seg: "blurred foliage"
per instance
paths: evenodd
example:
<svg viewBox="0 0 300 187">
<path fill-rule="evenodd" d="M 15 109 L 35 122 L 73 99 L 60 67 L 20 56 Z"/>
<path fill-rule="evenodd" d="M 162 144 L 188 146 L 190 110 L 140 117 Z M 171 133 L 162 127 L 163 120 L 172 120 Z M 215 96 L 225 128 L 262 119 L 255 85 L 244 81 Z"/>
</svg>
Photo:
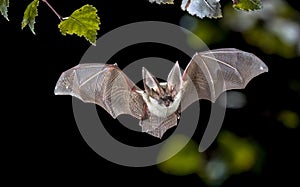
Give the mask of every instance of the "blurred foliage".
<svg viewBox="0 0 300 187">
<path fill-rule="evenodd" d="M 190 30 L 205 42 L 209 46 L 215 44 L 221 44 L 230 42 L 227 38 L 228 36 L 239 35 L 235 38 L 242 38 L 243 42 L 247 43 L 258 48 L 267 54 L 272 54 L 280 56 L 284 59 L 295 59 L 300 56 L 300 13 L 284 0 L 264 0 L 262 10 L 245 12 L 232 9 L 230 2 L 223 9 L 224 18 L 219 20 L 200 20 L 186 14 L 180 19 L 180 25 Z M 255 172 L 259 173 L 264 165 L 264 153 L 268 151 L 263 143 L 261 144 L 256 143 L 253 138 L 240 137 L 230 131 L 222 130 L 217 137 L 216 146 L 211 146 L 208 150 L 203 153 L 198 153 L 198 160 L 195 165 L 200 166 L 197 170 L 194 168 L 190 170 L 198 174 L 201 179 L 209 186 L 219 186 L 231 176 L 247 172 Z M 280 122 L 287 128 L 292 129 L 299 128 L 300 120 L 300 114 L 292 107 L 291 109 L 281 108 L 276 108 L 273 116 L 272 110 L 267 109 L 272 114 L 267 116 Z M 243 108 L 247 103 L 247 99 L 245 95 L 237 91 L 228 92 L 227 100 L 228 100 L 227 108 Z M 159 167 L 164 172 L 172 168 L 176 168 L 176 161 L 183 159 L 179 162 L 183 162 L 184 158 L 183 154 L 193 154 L 196 159 L 195 153 L 197 148 L 190 148 L 194 150 L 180 152 L 181 156 L 172 158 Z M 300 82 L 293 77 L 282 83 L 288 85 L 286 92 L 290 95 L 300 97 Z M 188 44 L 192 47 L 197 46 L 189 37 L 187 40 Z M 172 169 L 173 172 L 166 172 L 173 174 L 177 171 Z M 283 104 L 284 107 L 289 104 Z"/>
<path fill-rule="evenodd" d="M 281 122 L 288 128 L 297 128 L 299 126 L 300 120 L 299 115 L 295 112 L 287 110 L 282 110 L 284 111 L 281 111 L 278 115 L 277 119 Z"/>
<path fill-rule="evenodd" d="M 209 46 L 211 44 L 223 41 L 226 37 L 228 30 L 222 28 L 220 24 L 216 24 L 216 20 L 210 20 L 206 19 L 200 20 L 194 17 L 187 14 L 183 16 L 182 16 L 180 20 L 179 25 L 189 30 L 199 37 L 205 43 Z M 194 40 L 193 42 L 193 38 L 191 35 L 190 38 L 186 38 L 189 45 L 193 48 L 197 49 L 198 45 Z"/>
<path fill-rule="evenodd" d="M 158 166 L 163 172 L 175 175 L 181 175 L 179 176 L 195 173 L 197 173 L 204 163 L 202 163 L 204 160 L 201 154 L 200 155 L 197 149 L 198 145 L 193 141 L 190 141 L 183 149 L 170 159 L 158 165 Z M 174 150 L 178 150 L 188 139 L 187 137 L 180 135 L 174 135 L 176 136 L 170 138 L 167 143 L 165 143 L 158 157 L 158 161 L 162 160 L 166 160 L 165 158 L 171 153 L 169 152 L 174 152 Z"/>
<path fill-rule="evenodd" d="M 231 175 L 249 171 L 258 171 L 261 166 L 263 153 L 259 146 L 251 139 L 239 137 L 228 131 L 221 131 L 217 140 L 217 146 L 208 151 L 202 153 L 198 152 L 198 147 L 196 142 L 192 140 L 177 154 L 170 159 L 158 165 L 160 170 L 166 173 L 176 175 L 186 175 L 194 173 L 198 174 L 201 179 L 208 185 L 213 186 L 219 186 Z M 162 157 L 172 149 L 181 145 L 182 140 L 188 138 L 183 136 L 178 136 L 172 139 L 168 144 L 164 146 L 160 153 L 159 157 Z"/>
<path fill-rule="evenodd" d="M 233 31 L 241 33 L 246 41 L 251 45 L 258 47 L 267 54 L 276 54 L 286 58 L 292 58 L 300 55 L 300 20 L 299 22 L 300 13 L 283 0 L 265 0 L 264 3 L 263 9 L 258 11 L 252 11 L 248 12 L 235 10 L 231 8 L 231 3 L 228 3 L 223 10 L 224 18 L 217 21 L 203 20 L 199 20 L 187 15 L 183 16 L 180 22 L 180 25 L 189 29 L 200 37 L 208 45 L 219 42 L 222 42 L 226 37 L 229 32 Z"/>
<path fill-rule="evenodd" d="M 260 0 L 233 0 L 233 7 L 237 9 L 250 11 L 251 10 L 258 10 L 262 8 L 262 1 Z"/>
<path fill-rule="evenodd" d="M 284 0 L 265 0 L 263 9 L 260 11 L 249 13 L 242 12 L 238 11 L 233 11 L 227 5 L 224 9 L 224 15 L 226 15 L 224 20 L 222 20 L 223 24 L 231 29 L 242 33 L 245 39 L 249 44 L 254 45 L 260 48 L 265 52 L 269 54 L 277 54 L 287 58 L 291 58 L 296 56 L 300 54 L 300 26 L 299 19 L 300 13 L 287 4 Z"/>
<path fill-rule="evenodd" d="M 250 139 L 242 138 L 239 137 L 228 131 L 222 131 L 219 136 L 217 140 L 217 141 L 220 146 L 221 151 L 221 155 L 223 155 L 226 160 L 228 165 L 231 173 L 238 173 L 246 171 L 251 170 L 259 160 L 261 155 L 261 151 L 258 144 L 254 143 L 254 141 Z"/>
<path fill-rule="evenodd" d="M 282 0 L 265 0 L 263 10 L 249 13 L 238 11 L 232 11 L 232 9 L 227 6 L 224 9 L 225 20 L 223 18 L 222 23 L 227 27 L 235 31 L 240 32 L 243 34 L 245 40 L 250 44 L 258 47 L 262 49 L 265 53 L 270 54 L 277 54 L 286 58 L 292 58 L 300 54 L 300 24 L 299 19 L 300 13 L 294 9 L 288 4 Z"/>
</svg>

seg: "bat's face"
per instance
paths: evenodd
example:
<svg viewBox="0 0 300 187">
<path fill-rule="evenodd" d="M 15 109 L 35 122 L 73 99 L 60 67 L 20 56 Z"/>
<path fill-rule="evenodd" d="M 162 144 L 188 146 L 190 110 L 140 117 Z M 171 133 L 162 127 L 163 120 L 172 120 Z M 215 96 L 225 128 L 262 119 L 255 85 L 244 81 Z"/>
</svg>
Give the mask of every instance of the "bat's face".
<svg viewBox="0 0 300 187">
<path fill-rule="evenodd" d="M 166 83 L 159 83 L 157 79 L 148 71 L 144 68 L 143 69 L 143 78 L 145 90 L 146 94 L 148 98 L 144 98 L 147 104 L 150 111 L 151 112 L 155 114 L 169 115 L 177 110 L 180 103 L 181 97 L 182 78 L 179 65 L 176 63 L 170 72 Z"/>
</svg>

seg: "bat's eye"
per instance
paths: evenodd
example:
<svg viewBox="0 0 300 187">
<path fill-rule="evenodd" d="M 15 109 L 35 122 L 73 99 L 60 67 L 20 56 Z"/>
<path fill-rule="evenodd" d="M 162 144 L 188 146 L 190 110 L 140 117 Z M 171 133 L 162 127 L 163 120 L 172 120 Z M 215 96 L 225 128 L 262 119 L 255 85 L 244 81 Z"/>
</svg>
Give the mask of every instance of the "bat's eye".
<svg viewBox="0 0 300 187">
<path fill-rule="evenodd" d="M 159 100 L 160 98 L 159 92 L 158 94 L 152 87 L 151 89 L 151 93 L 150 91 L 149 96 L 156 100 Z"/>
<path fill-rule="evenodd" d="M 153 88 L 151 88 L 151 90 L 153 93 L 158 94 L 159 93 L 157 89 Z"/>
<path fill-rule="evenodd" d="M 158 96 L 164 93 L 162 92 L 157 88 L 151 88 L 151 92 L 152 90 L 153 95 L 157 95 Z"/>
<path fill-rule="evenodd" d="M 158 95 L 158 94 L 152 87 L 151 89 L 152 95 Z"/>
</svg>

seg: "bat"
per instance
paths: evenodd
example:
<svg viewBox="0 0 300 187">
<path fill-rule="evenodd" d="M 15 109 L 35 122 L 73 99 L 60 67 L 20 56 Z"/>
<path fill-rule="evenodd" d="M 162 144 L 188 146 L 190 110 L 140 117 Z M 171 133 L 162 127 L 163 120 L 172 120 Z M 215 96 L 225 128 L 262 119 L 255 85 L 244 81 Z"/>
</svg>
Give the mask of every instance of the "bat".
<svg viewBox="0 0 300 187">
<path fill-rule="evenodd" d="M 241 89 L 245 88 L 249 81 L 260 74 L 268 71 L 268 68 L 263 61 L 253 54 L 233 48 L 219 49 L 195 53 L 182 74 L 178 62 L 176 62 L 167 77 L 167 82 L 160 83 L 146 68 L 142 68 L 142 72 L 144 91 L 135 85 L 122 71 L 116 64 L 100 64 L 96 63 L 80 64 L 62 73 L 55 87 L 54 91 L 55 95 L 70 95 L 80 99 L 84 102 L 97 104 L 103 108 L 114 118 L 122 114 L 128 114 L 140 120 L 139 124 L 144 132 L 156 137 L 161 138 L 166 131 L 172 127 L 176 126 L 181 113 L 189 106 L 200 99 L 206 99 L 214 103 L 223 91 L 234 89 Z"/>
</svg>

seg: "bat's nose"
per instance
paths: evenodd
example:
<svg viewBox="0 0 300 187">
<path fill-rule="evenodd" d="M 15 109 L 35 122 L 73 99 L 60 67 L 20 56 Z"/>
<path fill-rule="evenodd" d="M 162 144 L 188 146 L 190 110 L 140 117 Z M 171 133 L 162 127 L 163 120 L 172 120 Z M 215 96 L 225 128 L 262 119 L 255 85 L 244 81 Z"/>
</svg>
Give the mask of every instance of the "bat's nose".
<svg viewBox="0 0 300 187">
<path fill-rule="evenodd" d="M 168 107 L 170 106 L 170 101 L 165 101 L 165 106 Z"/>
</svg>

